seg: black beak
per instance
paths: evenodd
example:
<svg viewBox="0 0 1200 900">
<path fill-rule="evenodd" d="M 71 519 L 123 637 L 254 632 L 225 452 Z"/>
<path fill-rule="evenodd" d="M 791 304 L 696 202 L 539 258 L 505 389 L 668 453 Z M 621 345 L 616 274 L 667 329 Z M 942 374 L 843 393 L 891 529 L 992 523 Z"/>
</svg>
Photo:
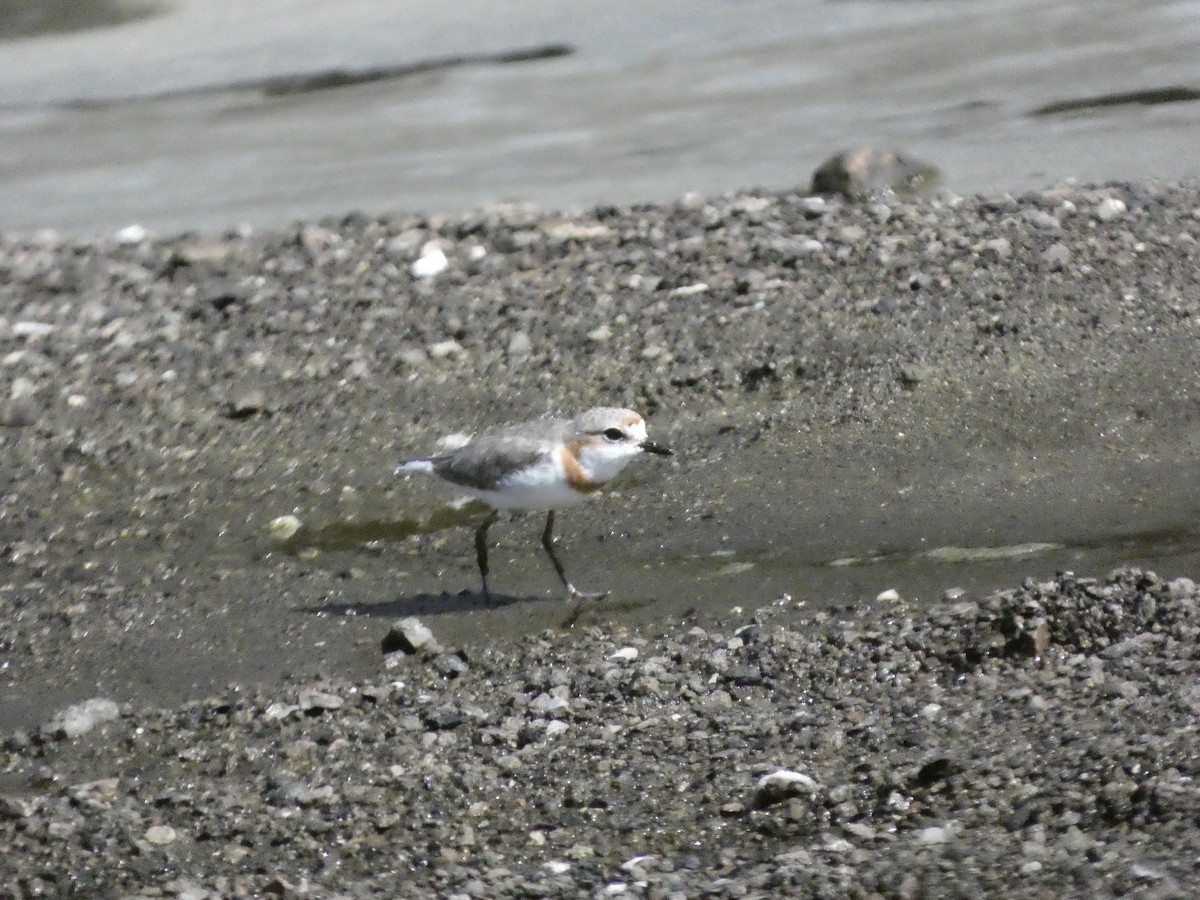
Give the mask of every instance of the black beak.
<svg viewBox="0 0 1200 900">
<path fill-rule="evenodd" d="M 638 445 L 640 449 L 646 452 L 658 455 L 667 456 L 673 455 L 673 451 L 666 447 L 648 439 L 643 441 Z"/>
</svg>

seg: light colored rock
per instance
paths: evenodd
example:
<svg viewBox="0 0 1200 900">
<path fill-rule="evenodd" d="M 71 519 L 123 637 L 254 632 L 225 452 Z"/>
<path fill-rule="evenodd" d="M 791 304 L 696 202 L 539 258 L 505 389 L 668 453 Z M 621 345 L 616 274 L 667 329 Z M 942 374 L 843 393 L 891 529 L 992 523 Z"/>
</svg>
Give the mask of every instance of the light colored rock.
<svg viewBox="0 0 1200 900">
<path fill-rule="evenodd" d="M 131 246 L 141 243 L 146 239 L 148 234 L 147 230 L 144 226 L 135 223 L 124 227 L 117 231 L 115 237 L 118 243 L 124 246 Z"/>
<path fill-rule="evenodd" d="M 427 279 L 432 278 L 443 272 L 449 266 L 449 261 L 440 244 L 437 240 L 432 240 L 425 243 L 421 250 L 419 258 L 413 262 L 410 271 L 414 278 Z"/>
<path fill-rule="evenodd" d="M 307 689 L 300 692 L 298 700 L 299 705 L 302 710 L 335 710 L 344 706 L 344 700 L 337 695 L 322 691 L 311 689 Z"/>
<path fill-rule="evenodd" d="M 781 769 L 761 777 L 756 784 L 753 803 L 758 808 L 765 808 L 795 797 L 811 796 L 819 789 L 819 785 L 812 777 L 797 771 Z"/>
<path fill-rule="evenodd" d="M 287 541 L 297 533 L 303 526 L 302 521 L 294 515 L 289 514 L 272 519 L 267 525 L 267 532 L 273 540 L 280 542 Z"/>
<path fill-rule="evenodd" d="M 514 332 L 509 341 L 507 350 L 508 356 L 517 358 L 524 357 L 529 355 L 533 348 L 533 343 L 528 333 L 521 331 Z"/>
<path fill-rule="evenodd" d="M 119 718 L 119 708 L 115 701 L 104 698 L 93 698 L 70 707 L 58 713 L 51 721 L 49 727 L 53 734 L 71 739 L 83 735 L 98 725 Z"/>
<path fill-rule="evenodd" d="M 24 320 L 14 322 L 11 327 L 11 332 L 14 337 L 43 337 L 52 333 L 56 330 L 56 326 L 50 323 Z"/>
<path fill-rule="evenodd" d="M 461 355 L 465 353 L 464 348 L 456 340 L 448 339 L 448 340 L 432 343 L 427 347 L 427 351 L 430 358 L 435 359 L 443 359 L 453 355 Z"/>
<path fill-rule="evenodd" d="M 168 825 L 157 825 L 149 827 L 144 836 L 147 843 L 157 846 L 164 846 L 173 843 L 177 838 L 177 833 L 174 828 Z"/>
<path fill-rule="evenodd" d="M 418 653 L 437 653 L 442 649 L 430 629 L 415 617 L 406 617 L 395 622 L 382 640 L 383 653 L 390 653 L 398 650 L 410 655 Z"/>
<path fill-rule="evenodd" d="M 1127 207 L 1123 200 L 1115 198 L 1107 198 L 1098 203 L 1095 209 L 1095 215 L 1102 222 L 1109 222 L 1123 217 L 1127 211 Z"/>
</svg>

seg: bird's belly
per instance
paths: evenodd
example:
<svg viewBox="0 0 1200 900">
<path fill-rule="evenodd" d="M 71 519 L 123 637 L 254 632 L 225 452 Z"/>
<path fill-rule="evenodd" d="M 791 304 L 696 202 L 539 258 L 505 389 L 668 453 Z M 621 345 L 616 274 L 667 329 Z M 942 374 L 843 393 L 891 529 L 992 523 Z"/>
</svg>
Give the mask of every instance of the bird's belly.
<svg viewBox="0 0 1200 900">
<path fill-rule="evenodd" d="M 470 494 L 498 509 L 525 510 L 546 510 L 562 508 L 577 505 L 586 501 L 590 495 L 576 491 L 567 484 L 523 485 L 508 487 L 502 491 L 468 490 Z"/>
<path fill-rule="evenodd" d="M 547 510 L 573 506 L 584 502 L 591 494 L 577 490 L 571 486 L 555 460 L 549 459 L 522 472 L 510 474 L 493 490 L 474 489 L 468 492 L 498 509 L 529 510 Z"/>
</svg>

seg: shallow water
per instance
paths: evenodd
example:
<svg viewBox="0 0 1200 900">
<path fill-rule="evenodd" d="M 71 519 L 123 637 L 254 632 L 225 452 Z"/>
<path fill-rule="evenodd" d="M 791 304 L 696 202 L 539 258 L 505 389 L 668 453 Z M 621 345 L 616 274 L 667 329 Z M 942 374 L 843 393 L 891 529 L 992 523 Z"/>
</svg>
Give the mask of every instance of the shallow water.
<svg viewBox="0 0 1200 900">
<path fill-rule="evenodd" d="M 350 210 L 452 210 L 509 199 L 531 200 L 548 207 L 672 199 L 688 191 L 715 193 L 755 185 L 778 187 L 806 184 L 815 166 L 839 149 L 864 144 L 896 146 L 941 165 L 953 191 L 1016 191 L 1074 177 L 1090 181 L 1198 175 L 1200 102 L 1126 103 L 1047 117 L 1032 114 L 1045 104 L 1199 84 L 1200 17 L 1190 2 L 964 2 L 683 2 L 554 6 L 526 0 L 497 18 L 490 5 L 356 1 L 332 6 L 311 0 L 241 4 L 226 0 L 182 0 L 138 8 L 159 13 L 110 27 L 45 33 L 6 41 L 0 87 L 0 227 L 109 231 L 134 222 L 162 231 L 280 225 L 293 218 L 343 214 Z M 369 83 L 275 96 L 259 88 L 272 77 L 398 71 Z M 569 54 L 507 65 L 488 61 L 497 54 L 569 46 Z M 97 19 L 118 7 L 93 2 Z"/>
</svg>

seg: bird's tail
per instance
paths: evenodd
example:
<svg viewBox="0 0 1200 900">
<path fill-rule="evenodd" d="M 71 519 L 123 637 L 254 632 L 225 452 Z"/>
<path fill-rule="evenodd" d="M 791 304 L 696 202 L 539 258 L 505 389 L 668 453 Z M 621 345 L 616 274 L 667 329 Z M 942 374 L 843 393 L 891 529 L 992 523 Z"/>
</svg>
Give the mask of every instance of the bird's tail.
<svg viewBox="0 0 1200 900">
<path fill-rule="evenodd" d="M 420 458 L 401 463 L 395 470 L 395 475 L 405 474 L 419 473 L 432 474 L 434 471 L 433 462 L 431 458 Z"/>
</svg>

